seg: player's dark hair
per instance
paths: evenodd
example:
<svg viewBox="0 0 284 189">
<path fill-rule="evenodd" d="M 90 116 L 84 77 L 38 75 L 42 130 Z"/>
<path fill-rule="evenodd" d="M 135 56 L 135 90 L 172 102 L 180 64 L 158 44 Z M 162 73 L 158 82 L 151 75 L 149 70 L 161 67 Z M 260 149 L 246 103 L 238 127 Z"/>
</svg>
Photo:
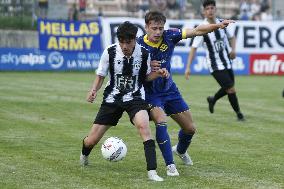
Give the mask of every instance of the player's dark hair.
<svg viewBox="0 0 284 189">
<path fill-rule="evenodd" d="M 166 23 L 166 17 L 161 13 L 157 11 L 150 11 L 146 13 L 145 18 L 145 23 L 148 24 L 150 23 L 150 21 L 160 22 L 162 23 Z"/>
<path fill-rule="evenodd" d="M 128 21 L 126 21 L 120 25 L 119 26 L 117 30 L 117 37 L 119 41 L 129 41 L 133 39 L 136 39 L 137 32 L 138 30 L 137 26 L 133 24 Z"/>
<path fill-rule="evenodd" d="M 216 6 L 216 4 L 215 0 L 205 0 L 203 3 L 203 8 L 204 8 L 210 5 Z"/>
</svg>

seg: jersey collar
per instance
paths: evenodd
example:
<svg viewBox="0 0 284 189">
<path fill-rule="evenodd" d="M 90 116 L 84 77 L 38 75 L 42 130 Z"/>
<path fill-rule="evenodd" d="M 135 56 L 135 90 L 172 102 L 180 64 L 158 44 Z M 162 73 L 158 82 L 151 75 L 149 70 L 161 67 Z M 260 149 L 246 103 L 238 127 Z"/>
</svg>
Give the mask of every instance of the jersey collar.
<svg viewBox="0 0 284 189">
<path fill-rule="evenodd" d="M 157 42 L 159 43 L 154 43 L 148 40 L 148 35 L 146 34 L 143 38 L 144 42 L 148 45 L 152 47 L 157 48 L 161 45 L 163 38 L 162 40 L 162 36 L 161 39 Z"/>
</svg>

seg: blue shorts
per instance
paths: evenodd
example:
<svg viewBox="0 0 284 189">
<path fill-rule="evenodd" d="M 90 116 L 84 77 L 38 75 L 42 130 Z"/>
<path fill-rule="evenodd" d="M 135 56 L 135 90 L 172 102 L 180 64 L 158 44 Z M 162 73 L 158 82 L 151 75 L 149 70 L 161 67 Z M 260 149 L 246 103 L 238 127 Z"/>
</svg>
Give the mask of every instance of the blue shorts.
<svg viewBox="0 0 284 189">
<path fill-rule="evenodd" d="M 167 115 L 168 116 L 175 114 L 176 114 L 189 110 L 189 108 L 187 104 L 182 97 L 179 91 L 177 90 L 176 90 L 169 93 L 154 94 L 150 94 L 150 95 L 146 93 L 146 102 L 152 105 L 152 107 L 159 107 L 163 109 Z"/>
</svg>

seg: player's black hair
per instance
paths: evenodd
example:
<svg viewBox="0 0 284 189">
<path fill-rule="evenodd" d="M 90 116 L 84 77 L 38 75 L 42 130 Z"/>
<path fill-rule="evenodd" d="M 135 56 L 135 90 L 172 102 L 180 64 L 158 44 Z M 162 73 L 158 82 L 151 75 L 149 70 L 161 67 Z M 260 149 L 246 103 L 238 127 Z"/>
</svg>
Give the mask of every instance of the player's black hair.
<svg viewBox="0 0 284 189">
<path fill-rule="evenodd" d="M 155 11 L 150 11 L 146 13 L 145 18 L 145 23 L 148 24 L 150 23 L 150 21 L 160 22 L 162 23 L 166 23 L 166 18 L 161 12 Z"/>
<path fill-rule="evenodd" d="M 204 8 L 210 5 L 216 6 L 216 4 L 215 0 L 205 0 L 203 3 L 203 8 Z"/>
<path fill-rule="evenodd" d="M 138 28 L 137 26 L 133 24 L 128 21 L 126 21 L 120 25 L 119 26 L 117 30 L 117 37 L 119 41 L 129 41 L 133 39 L 136 39 L 136 35 L 137 35 Z"/>
</svg>

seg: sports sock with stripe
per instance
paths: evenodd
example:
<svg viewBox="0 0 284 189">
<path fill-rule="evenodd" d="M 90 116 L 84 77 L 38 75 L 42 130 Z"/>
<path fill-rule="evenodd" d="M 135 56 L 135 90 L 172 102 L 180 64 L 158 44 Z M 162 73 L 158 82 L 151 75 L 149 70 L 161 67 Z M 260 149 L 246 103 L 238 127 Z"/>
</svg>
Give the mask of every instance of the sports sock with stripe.
<svg viewBox="0 0 284 189">
<path fill-rule="evenodd" d="M 156 140 L 161 151 L 166 165 L 169 165 L 174 163 L 173 156 L 171 148 L 171 143 L 169 135 L 167 129 L 167 124 L 166 122 L 156 123 Z"/>
</svg>

